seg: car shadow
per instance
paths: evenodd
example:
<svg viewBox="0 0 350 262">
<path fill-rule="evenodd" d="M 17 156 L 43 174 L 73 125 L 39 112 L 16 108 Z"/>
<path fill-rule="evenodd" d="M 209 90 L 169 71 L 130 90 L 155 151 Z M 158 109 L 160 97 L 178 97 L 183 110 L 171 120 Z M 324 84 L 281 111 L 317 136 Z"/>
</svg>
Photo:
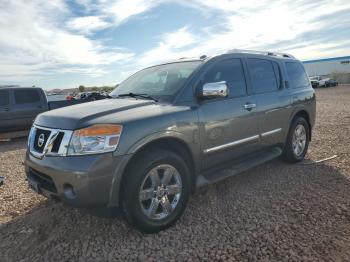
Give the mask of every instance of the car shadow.
<svg viewBox="0 0 350 262">
<path fill-rule="evenodd" d="M 190 199 L 188 206 L 183 216 L 173 227 L 154 235 L 146 235 L 127 225 L 122 218 L 104 218 L 88 214 L 82 210 L 72 208 L 47 200 L 36 206 L 27 213 L 21 215 L 9 222 L 0 226 L 0 252 L 4 261 L 27 259 L 31 260 L 62 259 L 62 252 L 70 252 L 70 260 L 99 257 L 103 262 L 113 257 L 120 259 L 140 259 L 139 255 L 153 256 L 160 260 L 167 260 L 171 258 L 182 260 L 192 256 L 199 256 L 197 250 L 204 254 L 210 254 L 211 250 L 225 249 L 233 255 L 241 249 L 252 246 L 251 252 L 259 253 L 263 249 L 267 249 L 272 258 L 284 257 L 293 251 L 300 257 L 331 259 L 339 255 L 340 251 L 350 250 L 342 240 L 350 238 L 350 181 L 341 171 L 326 163 L 306 165 L 302 163 L 296 164 L 287 164 L 277 159 L 253 169 L 197 191 Z M 239 254 L 249 259 L 248 252 Z M 171 251 L 160 252 L 160 248 Z"/>
</svg>

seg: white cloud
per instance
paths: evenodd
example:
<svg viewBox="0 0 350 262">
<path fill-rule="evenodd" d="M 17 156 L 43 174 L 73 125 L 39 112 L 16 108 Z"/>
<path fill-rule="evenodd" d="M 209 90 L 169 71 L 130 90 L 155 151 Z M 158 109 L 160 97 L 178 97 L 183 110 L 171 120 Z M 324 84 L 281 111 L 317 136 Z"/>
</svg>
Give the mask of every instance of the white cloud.
<svg viewBox="0 0 350 262">
<path fill-rule="evenodd" d="M 162 44 L 169 47 L 174 48 L 180 48 L 185 47 L 196 42 L 196 37 L 188 31 L 188 27 L 186 26 L 172 33 L 165 33 L 163 36 L 163 41 L 160 43 Z"/>
<path fill-rule="evenodd" d="M 173 32 L 163 34 L 160 41 L 156 47 L 146 52 L 139 58 L 137 62 L 139 66 L 146 66 L 151 65 L 159 61 L 169 60 L 181 57 L 185 48 L 197 42 L 196 36 L 190 33 L 187 26 L 185 26 Z"/>
<path fill-rule="evenodd" d="M 91 32 L 100 30 L 105 29 L 112 26 L 112 23 L 108 22 L 103 18 L 99 16 L 85 16 L 81 17 L 77 17 L 70 19 L 67 23 L 67 27 L 72 30 L 74 30 L 80 32 L 84 34 L 90 34 Z"/>
<path fill-rule="evenodd" d="M 43 74 L 43 68 L 48 68 L 73 65 L 94 66 L 108 64 L 132 57 L 132 53 L 122 49 L 108 49 L 100 42 L 89 38 L 83 35 L 72 33 L 63 29 L 61 25 L 70 12 L 62 0 L 43 1 L 39 0 L 31 1 L 18 0 L 9 2 L 5 5 L 1 6 L 0 11 L 0 76 L 3 80 L 8 74 L 9 69 L 19 77 L 32 73 L 34 75 L 39 73 Z M 85 67 L 88 73 L 89 68 Z"/>
<path fill-rule="evenodd" d="M 280 1 L 263 1 L 195 0 L 191 2 L 179 0 L 177 3 L 194 8 L 199 8 L 208 15 L 211 12 L 215 13 L 216 17 L 220 17 L 221 23 L 194 32 L 190 32 L 187 27 L 181 29 L 168 35 L 167 40 L 163 38 L 159 41 L 158 45 L 144 53 L 139 61 L 144 65 L 175 58 L 199 56 L 204 54 L 211 55 L 229 50 L 234 48 L 264 50 L 268 47 L 273 49 L 270 51 L 281 51 L 294 53 L 299 59 L 308 59 L 318 57 L 324 57 L 332 53 L 332 49 L 326 49 L 333 47 L 338 47 L 338 53 L 350 52 L 350 48 L 343 47 L 340 52 L 339 43 L 335 40 L 325 43 L 319 43 L 320 40 L 309 37 L 307 47 L 292 48 L 289 44 L 280 45 L 281 42 L 294 42 L 304 34 L 310 34 L 323 29 L 326 37 L 333 25 L 328 22 L 323 21 L 324 16 L 335 14 L 336 12 L 350 8 L 350 2 L 343 0 L 329 1 L 325 1 L 321 3 L 316 3 L 306 0 L 296 2 L 292 0 Z M 177 37 L 182 34 L 190 39 L 195 41 L 185 44 L 184 48 L 178 49 L 176 45 L 182 41 Z M 341 22 L 350 24 L 350 19 Z M 278 46 L 279 50 L 274 50 L 274 46 Z M 335 20 L 335 24 L 340 22 Z"/>
<path fill-rule="evenodd" d="M 162 2 L 162 0 L 131 0 L 133 1 L 127 0 L 118 0 L 111 4 L 107 2 L 104 2 L 103 7 L 103 11 L 114 16 L 114 20 L 117 25 L 121 24 L 127 20 L 131 17 L 148 11 Z M 102 7 L 102 2 L 101 5 Z"/>
</svg>

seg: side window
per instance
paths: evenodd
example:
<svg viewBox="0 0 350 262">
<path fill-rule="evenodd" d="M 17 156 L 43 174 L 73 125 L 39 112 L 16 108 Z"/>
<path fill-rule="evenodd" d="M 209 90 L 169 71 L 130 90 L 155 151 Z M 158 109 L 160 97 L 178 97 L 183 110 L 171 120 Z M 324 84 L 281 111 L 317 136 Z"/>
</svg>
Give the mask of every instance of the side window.
<svg viewBox="0 0 350 262">
<path fill-rule="evenodd" d="M 0 90 L 0 107 L 8 106 L 9 104 L 9 91 L 7 90 Z"/>
<path fill-rule="evenodd" d="M 309 86 L 309 80 L 303 67 L 300 63 L 296 62 L 286 62 L 286 66 L 287 74 L 288 74 L 291 88 L 300 88 Z"/>
<path fill-rule="evenodd" d="M 275 73 L 275 67 L 272 62 L 267 60 L 261 59 L 248 59 L 247 62 L 250 73 L 252 80 L 252 82 L 254 93 L 263 93 L 277 91 L 279 88 L 279 83 L 278 79 L 279 78 L 279 74 Z M 278 66 L 277 64 L 277 68 L 278 70 Z M 278 78 L 276 76 L 278 75 Z"/>
<path fill-rule="evenodd" d="M 230 97 L 237 97 L 246 95 L 246 83 L 243 69 L 242 65 L 241 60 L 237 58 L 238 59 L 229 59 L 219 62 L 210 68 L 206 74 L 204 78 L 205 83 L 210 83 L 215 82 L 226 81 L 227 85 L 228 85 Z"/>
<path fill-rule="evenodd" d="M 19 90 L 14 90 L 14 95 L 16 104 L 22 104 L 35 103 L 40 102 L 40 96 L 38 91 L 34 89 L 27 89 L 29 90 L 21 89 L 17 89 Z"/>
</svg>

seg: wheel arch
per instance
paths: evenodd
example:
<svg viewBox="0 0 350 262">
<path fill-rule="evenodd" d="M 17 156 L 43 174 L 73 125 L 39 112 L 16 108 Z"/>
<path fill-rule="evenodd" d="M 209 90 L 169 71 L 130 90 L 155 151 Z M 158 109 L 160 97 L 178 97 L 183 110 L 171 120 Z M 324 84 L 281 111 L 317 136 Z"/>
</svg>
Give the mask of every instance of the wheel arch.
<svg viewBox="0 0 350 262">
<path fill-rule="evenodd" d="M 129 160 L 124 169 L 119 186 L 120 187 L 118 199 L 119 199 L 119 205 L 122 198 L 122 188 L 125 182 L 126 174 L 130 167 L 136 160 L 140 156 L 147 153 L 147 151 L 157 148 L 173 152 L 180 156 L 186 163 L 189 169 L 191 177 L 191 192 L 195 187 L 197 167 L 195 158 L 193 153 L 188 144 L 183 140 L 177 137 L 163 136 L 165 137 L 159 137 L 155 139 L 148 141 L 144 144 L 140 145 L 133 149 L 133 156 Z"/>
<path fill-rule="evenodd" d="M 309 141 L 311 141 L 312 133 L 312 126 L 309 113 L 304 109 L 300 109 L 295 112 L 291 118 L 289 126 L 290 126 L 297 117 L 303 117 L 307 122 L 309 126 Z"/>
</svg>

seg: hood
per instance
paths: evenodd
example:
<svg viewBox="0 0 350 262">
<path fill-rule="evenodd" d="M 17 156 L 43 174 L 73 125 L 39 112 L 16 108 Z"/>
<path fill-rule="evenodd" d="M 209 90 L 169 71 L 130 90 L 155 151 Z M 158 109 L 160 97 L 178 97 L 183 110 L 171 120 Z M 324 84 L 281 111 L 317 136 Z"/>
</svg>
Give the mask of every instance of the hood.
<svg viewBox="0 0 350 262">
<path fill-rule="evenodd" d="M 152 101 L 142 100 L 124 98 L 122 99 L 108 99 L 85 103 L 66 107 L 57 109 L 40 114 L 35 120 L 35 124 L 45 127 L 70 130 L 73 130 L 87 126 L 94 123 L 94 121 L 102 118 L 105 119 L 110 115 L 118 115 L 119 112 L 123 112 L 130 111 L 137 108 L 150 106 L 156 104 Z M 108 123 L 113 123 L 115 121 L 111 120 L 112 121 Z"/>
</svg>

